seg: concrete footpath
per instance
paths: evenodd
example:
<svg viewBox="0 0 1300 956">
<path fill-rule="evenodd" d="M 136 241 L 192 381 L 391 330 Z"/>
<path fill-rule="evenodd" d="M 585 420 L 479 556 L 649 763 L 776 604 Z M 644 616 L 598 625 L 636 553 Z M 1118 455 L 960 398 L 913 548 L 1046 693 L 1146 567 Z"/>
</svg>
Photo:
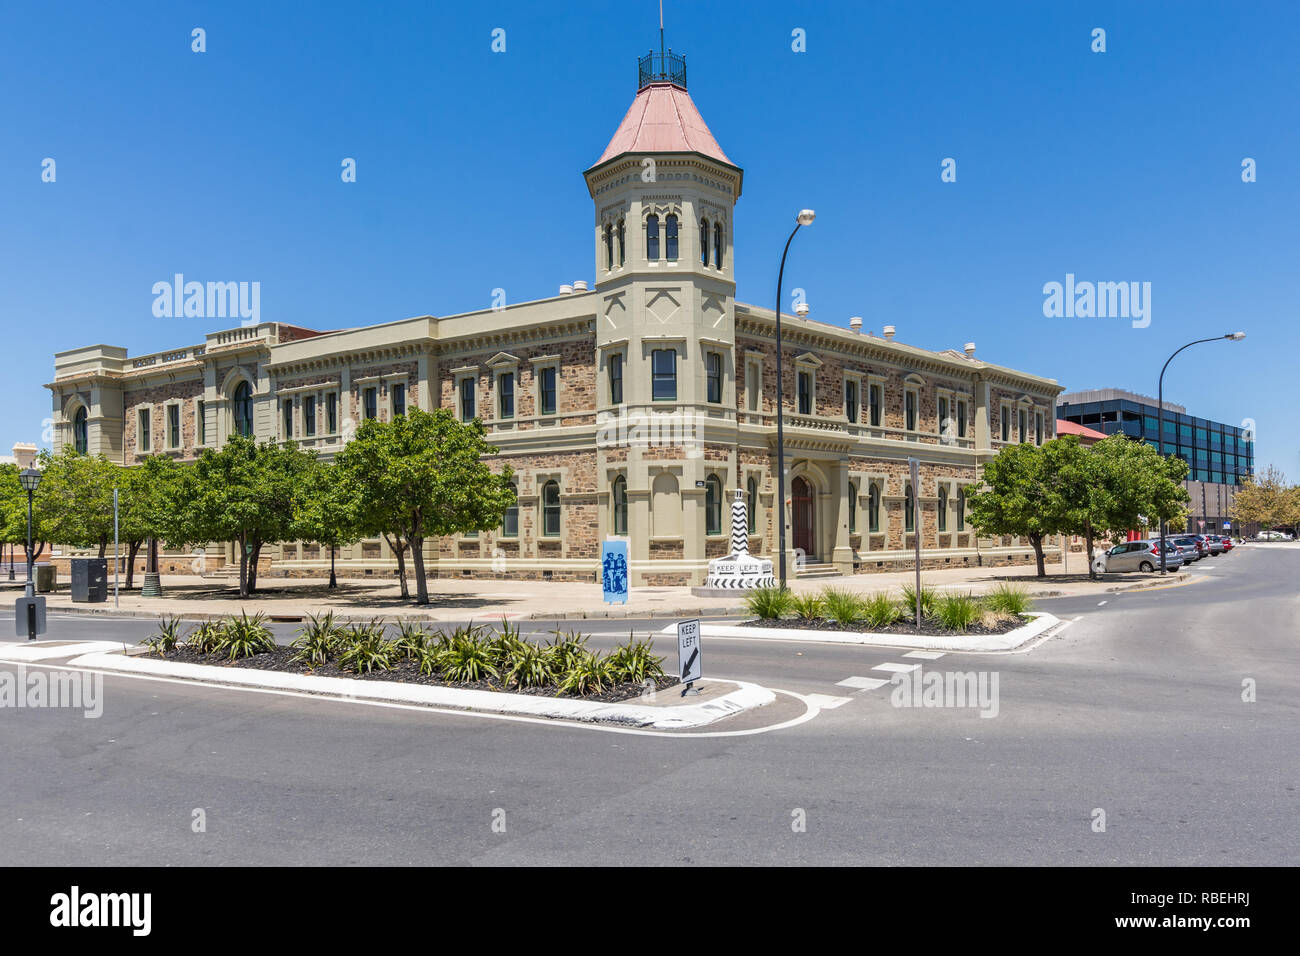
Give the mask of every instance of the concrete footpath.
<svg viewBox="0 0 1300 956">
<path fill-rule="evenodd" d="M 505 617 L 516 620 L 563 620 L 734 615 L 744 612 L 743 599 L 734 594 L 716 598 L 692 596 L 690 587 L 633 587 L 627 605 L 604 605 L 598 584 L 560 582 L 441 579 L 429 581 L 430 605 L 422 606 L 401 598 L 397 583 L 341 579 L 337 589 L 329 590 L 325 579 L 264 579 L 258 593 L 243 601 L 232 583 L 190 576 L 163 576 L 163 597 L 143 598 L 138 591 L 122 591 L 115 610 L 111 582 L 108 603 L 72 603 L 66 581 L 47 597 L 50 612 L 158 617 L 163 615 L 194 619 L 260 612 L 272 618 L 295 620 L 332 611 L 339 620 L 364 620 L 375 617 L 426 621 L 473 620 L 487 623 Z M 1037 579 L 1032 566 L 1000 568 L 955 568 L 922 572 L 923 585 L 940 591 L 979 594 L 1007 582 L 1023 588 L 1032 596 L 1078 596 L 1147 587 L 1179 585 L 1189 581 L 1186 571 L 1168 575 L 1134 573 L 1105 575 L 1091 582 L 1084 573 L 1061 574 L 1059 564 L 1047 566 L 1048 577 Z M 869 595 L 887 590 L 897 594 L 914 580 L 914 572 L 888 572 L 790 582 L 793 591 L 812 594 L 828 586 Z M 1083 562 L 1072 555 L 1071 568 L 1078 568 Z"/>
</svg>

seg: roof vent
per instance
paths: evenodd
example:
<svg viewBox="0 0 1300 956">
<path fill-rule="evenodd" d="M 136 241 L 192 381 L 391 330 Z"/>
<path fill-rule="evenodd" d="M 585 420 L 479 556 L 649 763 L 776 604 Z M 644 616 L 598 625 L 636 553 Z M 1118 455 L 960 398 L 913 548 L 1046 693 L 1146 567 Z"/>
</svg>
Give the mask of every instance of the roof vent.
<svg viewBox="0 0 1300 956">
<path fill-rule="evenodd" d="M 805 302 L 800 302 L 795 307 L 796 314 L 801 318 L 806 317 L 810 311 L 810 306 Z"/>
<path fill-rule="evenodd" d="M 849 323 L 850 329 L 855 333 L 860 333 L 862 328 L 863 322 L 862 317 L 858 316 L 850 317 Z"/>
<path fill-rule="evenodd" d="M 969 342 L 964 345 L 965 355 L 969 358 L 973 358 L 976 350 L 976 344 L 973 342 Z"/>
<path fill-rule="evenodd" d="M 573 284 L 573 292 L 584 292 L 588 291 L 588 284 L 586 280 L 576 280 Z"/>
<path fill-rule="evenodd" d="M 888 340 L 893 340 L 896 330 L 894 325 L 886 325 L 883 329 L 884 337 Z"/>
<path fill-rule="evenodd" d="M 559 295 L 571 295 L 574 290 L 572 286 L 567 284 L 562 284 L 559 288 Z"/>
</svg>

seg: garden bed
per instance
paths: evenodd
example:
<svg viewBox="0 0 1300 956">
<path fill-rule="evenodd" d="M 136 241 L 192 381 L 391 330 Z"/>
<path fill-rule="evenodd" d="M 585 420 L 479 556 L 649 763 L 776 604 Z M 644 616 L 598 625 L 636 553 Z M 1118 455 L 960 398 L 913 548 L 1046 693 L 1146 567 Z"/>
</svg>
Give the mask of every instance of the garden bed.
<svg viewBox="0 0 1300 956">
<path fill-rule="evenodd" d="M 993 636 L 1006 634 L 1028 624 L 1031 618 L 1019 616 L 1008 616 L 987 624 L 980 622 L 971 623 L 962 631 L 945 626 L 935 618 L 923 618 L 921 627 L 917 629 L 913 618 L 902 619 L 886 625 L 872 626 L 862 621 L 843 623 L 823 618 L 815 619 L 794 618 L 768 619 L 761 618 L 738 622 L 738 627 L 767 628 L 782 628 L 840 632 L 937 636 L 953 636 L 961 634 L 971 636 Z"/>
<path fill-rule="evenodd" d="M 278 647 L 274 650 L 232 660 L 223 655 L 201 653 L 183 646 L 154 657 L 173 662 L 221 667 L 283 672 L 308 676 L 342 678 L 369 681 L 384 681 L 535 696 L 558 696 L 595 702 L 614 703 L 635 700 L 648 690 L 645 682 L 625 682 L 608 685 L 601 691 L 592 691 L 582 694 L 558 694 L 556 684 L 523 687 L 508 685 L 502 680 L 490 676 L 475 682 L 452 682 L 435 675 L 422 674 L 418 662 L 410 660 L 397 662 L 391 668 L 357 673 L 340 668 L 333 661 L 312 667 L 293 659 L 297 652 L 291 647 Z M 679 683 L 676 675 L 662 675 L 656 680 L 652 678 L 655 690 L 661 690 Z"/>
</svg>

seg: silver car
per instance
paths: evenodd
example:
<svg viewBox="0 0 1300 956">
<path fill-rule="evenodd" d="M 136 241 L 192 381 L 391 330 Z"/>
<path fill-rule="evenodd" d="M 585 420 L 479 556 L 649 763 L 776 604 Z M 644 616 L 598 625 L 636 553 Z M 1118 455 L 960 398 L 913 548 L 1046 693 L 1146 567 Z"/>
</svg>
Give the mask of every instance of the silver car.
<svg viewBox="0 0 1300 956">
<path fill-rule="evenodd" d="M 1161 566 L 1158 538 L 1123 543 L 1104 553 L 1104 570 L 1110 573 L 1117 572 L 1136 571 L 1149 572 L 1159 570 Z M 1165 566 L 1168 570 L 1177 571 L 1184 563 L 1181 552 L 1171 540 L 1166 539 Z"/>
</svg>

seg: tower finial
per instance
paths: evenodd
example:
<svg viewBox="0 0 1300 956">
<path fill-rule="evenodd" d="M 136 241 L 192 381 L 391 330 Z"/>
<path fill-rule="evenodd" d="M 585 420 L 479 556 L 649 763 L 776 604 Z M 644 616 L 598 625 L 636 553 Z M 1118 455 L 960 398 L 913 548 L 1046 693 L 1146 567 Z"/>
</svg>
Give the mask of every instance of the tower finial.
<svg viewBox="0 0 1300 956">
<path fill-rule="evenodd" d="M 661 59 L 663 56 L 665 51 L 664 44 L 664 29 L 663 6 L 663 0 L 659 0 L 659 14 L 660 24 L 661 46 Z"/>
</svg>

